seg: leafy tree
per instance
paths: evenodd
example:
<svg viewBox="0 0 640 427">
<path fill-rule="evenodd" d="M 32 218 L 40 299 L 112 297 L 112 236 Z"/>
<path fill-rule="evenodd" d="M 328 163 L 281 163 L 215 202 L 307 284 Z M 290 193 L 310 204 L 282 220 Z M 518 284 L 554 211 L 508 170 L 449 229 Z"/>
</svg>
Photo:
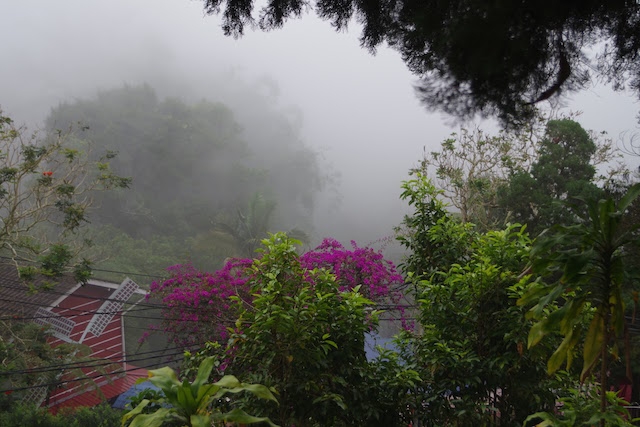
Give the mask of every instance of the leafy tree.
<svg viewBox="0 0 640 427">
<path fill-rule="evenodd" d="M 535 422 L 536 427 L 552 426 L 557 427 L 568 427 L 585 426 L 592 427 L 603 418 L 609 427 L 632 427 L 637 420 L 631 420 L 628 411 L 625 407 L 628 403 L 619 397 L 612 391 L 607 391 L 606 396 L 609 404 L 605 413 L 600 412 L 597 394 L 597 390 L 587 386 L 580 389 L 569 389 L 569 395 L 558 400 L 562 406 L 562 410 L 553 412 L 539 412 L 531 415 L 525 421 L 525 426 L 533 426 L 528 421 Z"/>
<path fill-rule="evenodd" d="M 594 74 L 614 83 L 614 87 L 621 88 L 627 83 L 636 91 L 640 90 L 640 74 L 636 65 L 640 44 L 640 7 L 637 2 L 622 0 L 603 2 L 504 1 L 488 2 L 473 0 L 446 2 L 408 0 L 393 2 L 371 0 L 362 2 L 327 0 L 314 2 L 313 7 L 320 18 L 329 20 L 337 30 L 344 30 L 354 16 L 364 26 L 360 39 L 362 46 L 372 51 L 383 42 L 399 51 L 410 70 L 422 79 L 417 89 L 421 99 L 428 108 L 441 110 L 462 117 L 470 117 L 478 113 L 486 115 L 495 114 L 504 122 L 512 124 L 535 114 L 531 104 L 551 98 L 561 92 L 575 90 L 585 85 Z M 271 0 L 260 10 L 258 20 L 253 16 L 254 4 L 238 0 L 203 0 L 205 11 L 209 14 L 223 13 L 223 29 L 226 35 L 241 36 L 246 26 L 256 24 L 264 30 L 281 27 L 288 18 L 301 16 L 310 5 L 300 0 L 283 1 Z M 605 46 L 593 62 L 587 58 L 588 51 L 605 41 Z"/>
<path fill-rule="evenodd" d="M 578 197 L 597 200 L 604 192 L 596 184 L 596 169 L 593 160 L 600 151 L 591 136 L 575 121 L 567 119 L 549 121 L 546 126 L 545 134 L 540 143 L 536 160 L 532 165 L 530 171 L 524 170 L 516 171 L 510 178 L 509 182 L 500 190 L 499 201 L 501 208 L 508 212 L 513 220 L 527 225 L 532 235 L 537 235 L 543 230 L 555 224 L 570 224 L 576 221 L 576 216 L 559 201 Z"/>
<path fill-rule="evenodd" d="M 282 234 L 277 234 L 265 241 L 263 256 L 252 264 L 249 284 L 254 297 L 250 306 L 237 297 L 236 302 L 242 309 L 228 348 L 228 372 L 249 376 L 252 381 L 260 382 L 278 389 L 280 405 L 277 409 L 261 408 L 269 417 L 284 425 L 315 426 L 334 426 L 372 424 L 366 421 L 367 412 L 363 410 L 359 395 L 366 385 L 364 378 L 367 366 L 364 348 L 364 335 L 376 322 L 376 312 L 368 312 L 367 307 L 373 303 L 360 294 L 360 286 L 342 292 L 334 275 L 323 269 L 304 269 L 292 241 Z"/>
<path fill-rule="evenodd" d="M 217 210 L 222 206 L 232 206 L 251 194 L 243 182 L 251 179 L 251 171 L 242 166 L 243 159 L 248 155 L 247 144 L 240 139 L 240 129 L 231 111 L 223 105 L 204 101 L 195 105 L 189 105 L 174 99 L 159 99 L 152 87 L 145 85 L 100 92 L 94 99 L 65 103 L 53 109 L 47 120 L 47 127 L 52 128 L 79 121 L 89 128 L 83 136 L 118 154 L 117 167 L 133 177 L 132 190 L 124 197 L 115 196 L 102 199 L 102 205 L 93 223 L 114 225 L 135 238 L 147 238 L 155 234 L 185 237 L 195 235 L 194 230 L 208 230 Z M 232 191 L 228 186 L 229 182 L 237 182 Z"/>
<path fill-rule="evenodd" d="M 440 237 L 432 235 L 432 229 L 440 220 L 447 217 L 446 205 L 441 199 L 443 191 L 435 187 L 426 175 L 418 171 L 412 171 L 415 178 L 402 183 L 401 199 L 406 200 L 413 209 L 413 213 L 406 215 L 401 226 L 396 229 L 398 241 L 408 250 L 408 254 L 400 266 L 405 274 L 415 280 L 425 277 L 429 277 L 440 268 L 446 268 L 468 254 L 469 242 L 464 235 L 459 234 Z"/>
<path fill-rule="evenodd" d="M 626 325 L 626 302 L 638 288 L 640 276 L 633 261 L 628 258 L 630 251 L 638 242 L 637 223 L 630 227 L 623 227 L 625 212 L 640 193 L 640 184 L 635 184 L 618 202 L 611 197 L 595 202 L 586 202 L 586 213 L 579 204 L 574 211 L 582 220 L 578 224 L 553 227 L 549 235 L 541 237 L 532 251 L 533 268 L 550 279 L 546 281 L 536 281 L 519 301 L 521 305 L 533 305 L 529 315 L 538 322 L 531 328 L 528 339 L 528 347 L 536 346 L 546 335 L 558 329 L 564 338 L 548 362 L 548 370 L 553 373 L 565 363 L 571 366 L 574 349 L 584 336 L 583 361 L 581 380 L 585 380 L 600 361 L 600 412 L 604 414 L 607 410 L 607 372 L 609 368 L 610 353 L 617 358 L 619 353 L 617 340 L 623 337 Z M 588 330 L 584 331 L 581 323 L 586 316 L 590 321 Z M 600 418 L 600 426 L 607 424 L 605 418 Z"/>
<path fill-rule="evenodd" d="M 103 375 L 114 369 L 114 365 L 109 363 L 94 363 L 95 359 L 91 355 L 91 349 L 86 345 L 74 343 L 65 343 L 52 347 L 49 342 L 51 332 L 49 328 L 34 323 L 18 322 L 0 321 L 0 413 L 8 412 L 7 417 L 11 418 L 11 408 L 32 398 L 31 392 L 40 387 L 50 392 L 57 388 L 64 379 L 84 379 L 78 386 L 81 389 L 95 385 L 94 379 L 80 368 L 88 364 L 94 366 L 93 370 Z"/>
<path fill-rule="evenodd" d="M 488 134 L 477 128 L 472 131 L 462 128 L 459 133 L 454 133 L 441 144 L 441 150 L 424 155 L 419 167 L 414 170 L 426 175 L 431 172 L 436 176 L 436 184 L 443 190 L 443 195 L 459 210 L 462 222 L 472 222 L 486 231 L 501 226 L 505 219 L 498 209 L 498 193 L 501 187 L 505 185 L 513 174 L 530 170 L 530 164 L 535 160 L 536 127 L 516 133 L 500 132 L 494 136 Z"/>
<path fill-rule="evenodd" d="M 529 261 L 530 240 L 522 226 L 511 225 L 502 230 L 483 233 L 475 231 L 472 224 L 460 222 L 443 210 L 444 206 L 438 199 L 441 193 L 419 174 L 416 179 L 405 182 L 403 195 L 415 209 L 415 214 L 405 219 L 405 235 L 401 241 L 411 248 L 417 248 L 427 255 L 424 259 L 412 252 L 404 265 L 405 271 L 413 274 L 420 327 L 413 331 L 405 331 L 399 341 L 405 363 L 418 372 L 422 380 L 412 393 L 416 396 L 413 405 L 417 417 L 428 425 L 520 425 L 528 415 L 542 408 L 552 408 L 556 399 L 552 391 L 553 381 L 547 378 L 545 366 L 547 354 L 543 347 L 531 352 L 525 351 L 527 331 L 523 310 L 516 305 L 516 296 L 521 295 L 529 277 L 522 274 Z"/>
<path fill-rule="evenodd" d="M 118 153 L 114 166 L 133 176 L 133 186 L 125 198 L 117 194 L 99 198 L 101 208 L 92 219 L 93 227 L 91 236 L 105 261 L 99 267 L 112 270 L 130 270 L 133 258 L 138 264 L 132 271 L 160 276 L 165 265 L 191 263 L 207 270 L 218 268 L 228 256 L 253 256 L 253 251 L 267 231 L 309 226 L 315 195 L 323 188 L 324 180 L 315 152 L 304 145 L 284 115 L 260 97 L 249 108 L 251 117 L 243 110 L 238 114 L 225 104 L 203 101 L 191 104 L 170 98 L 162 100 L 150 86 L 142 85 L 100 92 L 94 98 L 65 103 L 53 109 L 47 121 L 48 128 L 63 126 L 78 120 L 90 128 L 81 136 Z M 246 120 L 263 116 L 267 122 L 259 133 Z M 144 248 L 139 255 L 135 253 L 145 241 L 157 249 L 151 255 Z M 160 268 L 157 258 L 171 258 Z M 232 234 L 220 232 L 223 222 Z"/>
<path fill-rule="evenodd" d="M 520 130 L 502 131 L 495 135 L 488 134 L 477 128 L 472 131 L 463 128 L 441 143 L 441 150 L 425 154 L 420 164 L 414 171 L 435 178 L 434 183 L 443 190 L 443 194 L 459 211 L 462 222 L 473 222 L 481 231 L 501 228 L 506 222 L 514 220 L 529 226 L 529 230 L 535 234 L 556 221 L 571 219 L 571 214 L 563 207 L 551 202 L 592 192 L 597 195 L 597 187 L 610 188 L 627 173 L 626 167 L 619 161 L 620 153 L 603 134 L 586 133 L 572 118 L 548 120 L 539 114 L 534 123 Z M 606 168 L 606 173 L 596 174 L 596 167 Z"/>
<path fill-rule="evenodd" d="M 157 328 L 169 335 L 176 344 L 185 347 L 192 347 L 207 342 L 225 344 L 228 339 L 228 328 L 234 324 L 239 314 L 235 305 L 231 303 L 230 297 L 240 297 L 246 304 L 251 305 L 253 299 L 249 283 L 253 274 L 248 269 L 255 261 L 248 259 L 228 259 L 222 268 L 212 273 L 200 271 L 189 265 L 178 265 L 168 268 L 169 278 L 151 284 L 149 298 L 161 299 L 166 308 L 161 312 L 165 320 Z M 403 283 L 403 278 L 397 273 L 393 264 L 371 248 L 360 248 L 353 242 L 353 250 L 347 250 L 338 242 L 332 239 L 325 239 L 320 246 L 300 256 L 300 262 L 305 269 L 325 268 L 335 274 L 341 291 L 347 291 L 361 285 L 361 293 L 379 303 L 383 303 L 393 309 L 397 308 L 402 295 L 399 289 Z"/>
<path fill-rule="evenodd" d="M 19 268 L 20 276 L 28 282 L 38 274 L 51 278 L 56 278 L 69 271 L 74 272 L 77 280 L 86 281 L 90 275 L 89 260 L 81 256 L 82 249 L 86 247 L 86 242 L 79 233 L 88 220 L 89 211 L 96 193 L 101 191 L 129 187 L 131 180 L 117 175 L 111 170 L 110 164 L 116 155 L 108 151 L 103 155 L 95 157 L 90 154 L 92 145 L 85 141 L 78 140 L 71 131 L 55 131 L 43 136 L 36 133 L 30 135 L 24 127 L 16 127 L 11 119 L 3 115 L 0 110 L 0 253 L 13 261 Z"/>
</svg>

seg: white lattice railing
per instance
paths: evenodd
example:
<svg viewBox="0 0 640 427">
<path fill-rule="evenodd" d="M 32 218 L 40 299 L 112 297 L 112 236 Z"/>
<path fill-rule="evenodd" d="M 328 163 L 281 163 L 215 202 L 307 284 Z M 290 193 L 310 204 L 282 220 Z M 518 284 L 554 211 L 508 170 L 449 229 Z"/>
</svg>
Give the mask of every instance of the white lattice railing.
<svg viewBox="0 0 640 427">
<path fill-rule="evenodd" d="M 121 310 L 124 304 L 138 288 L 138 285 L 127 277 L 119 286 L 110 298 L 109 300 L 104 302 L 98 311 L 98 313 L 93 316 L 86 329 L 80 341 L 81 343 L 86 336 L 87 332 L 91 332 L 95 336 L 100 336 L 104 331 L 106 327 L 111 321 Z"/>
<path fill-rule="evenodd" d="M 45 326 L 49 326 L 54 336 L 68 342 L 71 341 L 70 336 L 71 333 L 76 324 L 73 320 L 68 319 L 53 312 L 47 309 L 40 307 L 36 312 L 33 322 Z"/>
<path fill-rule="evenodd" d="M 34 387 L 27 391 L 22 400 L 22 404 L 32 404 L 38 407 L 43 403 L 47 395 L 47 387 L 43 386 L 37 387 L 45 383 L 45 378 L 41 377 Z"/>
</svg>

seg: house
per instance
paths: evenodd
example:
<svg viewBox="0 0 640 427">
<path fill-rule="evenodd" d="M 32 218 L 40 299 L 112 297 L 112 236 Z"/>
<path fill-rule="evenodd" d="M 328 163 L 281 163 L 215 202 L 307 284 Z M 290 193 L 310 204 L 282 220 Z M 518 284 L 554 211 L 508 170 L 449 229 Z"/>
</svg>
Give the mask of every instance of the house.
<svg viewBox="0 0 640 427">
<path fill-rule="evenodd" d="M 33 294 L 19 281 L 15 267 L 10 265 L 0 265 L 0 313 L 26 319 L 48 327 L 52 334 L 48 342 L 54 347 L 67 343 L 84 345 L 92 361 L 83 363 L 80 369 L 61 371 L 56 378 L 57 387 L 45 386 L 31 388 L 25 395 L 22 401 L 48 406 L 53 413 L 64 407 L 94 406 L 105 400 L 113 399 L 131 388 L 139 377 L 147 377 L 147 370 L 129 362 L 126 350 L 123 313 L 131 309 L 144 298 L 145 293 L 131 279 L 125 279 L 120 285 L 91 279 L 87 284 L 76 283 L 66 277 L 51 289 L 43 289 Z"/>
</svg>

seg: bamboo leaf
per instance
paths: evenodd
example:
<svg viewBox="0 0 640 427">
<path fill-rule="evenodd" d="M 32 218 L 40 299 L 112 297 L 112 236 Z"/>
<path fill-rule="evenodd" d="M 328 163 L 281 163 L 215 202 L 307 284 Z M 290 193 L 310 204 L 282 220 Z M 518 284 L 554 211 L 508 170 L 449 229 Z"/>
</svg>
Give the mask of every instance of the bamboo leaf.
<svg viewBox="0 0 640 427">
<path fill-rule="evenodd" d="M 599 309 L 592 320 L 587 333 L 584 345 L 583 356 L 583 369 L 581 375 L 582 382 L 588 375 L 593 367 L 596 363 L 604 345 L 605 328 L 604 319 Z"/>
<path fill-rule="evenodd" d="M 553 354 L 550 358 L 547 363 L 547 370 L 549 374 L 556 372 L 568 358 L 567 356 L 569 352 L 573 349 L 576 341 L 574 338 L 575 331 L 571 330 L 569 334 L 566 335 L 560 345 Z"/>
<path fill-rule="evenodd" d="M 618 211 L 624 212 L 627 208 L 640 194 L 640 183 L 636 183 L 628 189 L 626 193 L 620 200 L 618 204 Z"/>
</svg>

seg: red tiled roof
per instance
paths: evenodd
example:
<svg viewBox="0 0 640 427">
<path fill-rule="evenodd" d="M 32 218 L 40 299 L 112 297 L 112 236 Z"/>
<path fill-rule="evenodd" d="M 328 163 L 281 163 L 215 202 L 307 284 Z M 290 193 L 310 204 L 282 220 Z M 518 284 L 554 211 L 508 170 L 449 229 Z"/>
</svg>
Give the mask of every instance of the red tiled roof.
<svg viewBox="0 0 640 427">
<path fill-rule="evenodd" d="M 87 329 L 95 314 L 103 308 L 103 304 L 110 299 L 116 290 L 117 285 L 104 282 L 89 283 L 81 286 L 70 277 L 61 278 L 52 289 L 40 289 L 35 293 L 29 292 L 29 288 L 20 281 L 16 267 L 6 263 L 0 263 L 0 315 L 11 315 L 23 318 L 34 317 L 38 309 L 42 308 L 60 316 L 63 333 L 49 338 L 50 344 L 55 347 L 67 341 L 78 342 L 89 347 L 91 351 L 90 357 L 103 361 L 113 361 L 113 364 L 96 368 L 82 368 L 83 375 L 68 373 L 59 380 L 68 382 L 65 386 L 52 392 L 48 400 L 48 405 L 53 412 L 64 407 L 93 406 L 118 395 L 129 389 L 139 377 L 146 377 L 148 371 L 131 365 L 124 362 L 124 343 L 122 318 L 120 308 L 112 309 L 113 317 L 104 319 L 104 328 L 93 328 L 95 334 Z M 48 314 L 39 319 L 44 322 L 56 322 L 56 318 L 50 318 Z M 93 382 L 76 380 L 83 377 L 94 377 Z M 35 286 L 43 285 L 43 280 L 35 280 Z M 41 312 L 36 317 L 40 318 Z"/>
<path fill-rule="evenodd" d="M 131 388 L 139 378 L 147 377 L 148 373 L 147 369 L 137 368 L 128 364 L 129 369 L 135 369 L 122 375 L 116 379 L 110 381 L 104 380 L 97 382 L 97 389 L 95 386 L 89 389 L 86 389 L 81 393 L 71 398 L 57 404 L 50 405 L 49 410 L 53 413 L 57 413 L 60 409 L 85 406 L 92 407 L 112 398 L 118 396 Z"/>
<path fill-rule="evenodd" d="M 105 390 L 109 390 L 113 388 L 108 380 L 110 374 L 117 375 L 117 384 L 128 381 L 129 376 L 122 378 L 120 373 L 128 368 L 124 362 L 124 350 L 122 328 L 122 318 L 119 312 L 114 314 L 102 333 L 98 336 L 86 331 L 95 313 L 99 311 L 105 300 L 113 294 L 114 289 L 88 284 L 82 286 L 62 301 L 51 311 L 73 321 L 75 325 L 71 331 L 69 338 L 91 348 L 91 358 L 102 359 L 113 361 L 112 365 L 103 366 L 101 371 L 96 368 L 85 368 L 81 370 L 86 377 L 94 377 L 103 373 L 106 377 L 99 377 L 95 381 L 102 393 L 106 396 Z M 95 390 L 95 398 L 85 397 L 85 395 L 92 396 L 86 390 L 86 382 L 75 381 L 70 383 L 66 386 L 51 393 L 49 397 L 49 407 L 64 405 L 68 401 L 70 406 L 87 406 L 82 401 L 88 399 L 95 399 L 99 393 Z M 55 347 L 64 342 L 58 338 L 51 338 L 51 345 Z M 62 379 L 76 379 L 71 376 Z"/>
<path fill-rule="evenodd" d="M 39 288 L 38 292 L 33 293 L 19 278 L 16 266 L 5 262 L 0 264 L 0 315 L 4 316 L 13 315 L 20 317 L 28 317 L 33 316 L 39 307 L 48 307 L 63 295 L 71 290 L 78 283 L 72 277 L 64 277 L 56 281 L 56 284 L 50 289 L 46 289 L 40 288 L 45 279 L 37 279 L 34 283 L 35 287 Z"/>
</svg>

